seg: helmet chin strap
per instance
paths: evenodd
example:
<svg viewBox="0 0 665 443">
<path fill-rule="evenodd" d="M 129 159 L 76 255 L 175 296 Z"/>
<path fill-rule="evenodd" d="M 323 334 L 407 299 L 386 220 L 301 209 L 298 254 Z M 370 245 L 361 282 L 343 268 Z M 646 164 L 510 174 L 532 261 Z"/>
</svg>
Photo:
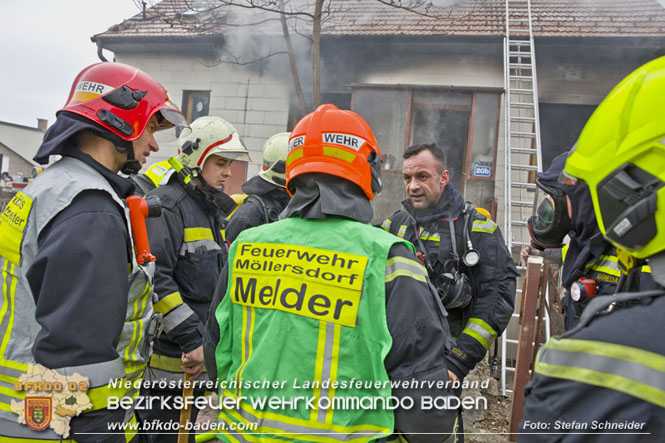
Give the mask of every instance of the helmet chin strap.
<svg viewBox="0 0 665 443">
<path fill-rule="evenodd" d="M 127 161 L 122 166 L 120 172 L 127 175 L 137 175 L 141 168 L 141 164 L 135 157 L 133 142 L 131 141 L 125 140 L 119 137 L 107 130 L 97 131 L 98 135 L 112 142 L 116 150 L 120 153 L 127 153 Z"/>
</svg>

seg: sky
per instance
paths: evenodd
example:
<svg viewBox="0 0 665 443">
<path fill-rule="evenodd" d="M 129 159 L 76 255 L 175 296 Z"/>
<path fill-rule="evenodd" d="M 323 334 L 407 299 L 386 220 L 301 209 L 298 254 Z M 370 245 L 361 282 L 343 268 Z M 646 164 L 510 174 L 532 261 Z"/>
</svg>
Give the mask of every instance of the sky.
<svg viewBox="0 0 665 443">
<path fill-rule="evenodd" d="M 89 38 L 140 12 L 133 0 L 0 0 L 0 121 L 36 127 L 38 118 L 48 119 L 50 125 L 55 119 L 55 112 L 63 106 L 75 77 L 84 67 L 99 61 L 96 45 Z M 112 60 L 112 52 L 104 51 L 105 58 Z"/>
<path fill-rule="evenodd" d="M 36 127 L 38 118 L 48 119 L 50 125 L 55 119 L 55 112 L 63 106 L 74 78 L 82 68 L 99 61 L 95 45 L 90 40 L 91 36 L 106 31 L 110 26 L 117 24 L 139 12 L 134 0 L 0 0 L 0 121 Z M 112 53 L 104 51 L 106 58 L 112 61 Z M 664 5 L 665 0 L 657 0 Z"/>
</svg>

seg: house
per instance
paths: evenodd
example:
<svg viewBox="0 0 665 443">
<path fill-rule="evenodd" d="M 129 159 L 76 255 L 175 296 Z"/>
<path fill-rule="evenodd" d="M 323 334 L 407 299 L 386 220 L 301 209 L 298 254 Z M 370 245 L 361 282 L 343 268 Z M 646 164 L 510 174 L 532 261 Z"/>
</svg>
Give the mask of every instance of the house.
<svg viewBox="0 0 665 443">
<path fill-rule="evenodd" d="M 33 168 L 36 164 L 32 159 L 40 146 L 47 126 L 47 121 L 43 119 L 38 119 L 38 126 L 37 128 L 6 122 L 0 121 L 0 158 L 1 172 L 13 177 L 30 177 Z"/>
<path fill-rule="evenodd" d="M 435 141 L 447 149 L 452 182 L 468 199 L 489 210 L 501 225 L 504 215 L 500 203 L 504 193 L 504 72 L 505 0 L 469 0 L 435 1 L 430 8 L 413 11 L 388 6 L 376 0 L 332 1 L 324 12 L 320 43 L 322 100 L 359 112 L 373 128 L 383 155 L 384 191 L 374 203 L 376 223 L 397 210 L 404 195 L 400 172 L 402 151 L 410 144 Z M 221 116 L 231 122 L 244 138 L 255 162 L 236 166 L 234 182 L 229 192 L 238 192 L 239 184 L 259 171 L 262 144 L 271 134 L 290 129 L 300 116 L 288 63 L 279 22 L 270 26 L 260 11 L 226 7 L 210 10 L 204 6 L 216 2 L 165 0 L 91 38 L 101 48 L 113 51 L 115 60 L 140 67 L 162 82 L 190 120 L 205 114 Z M 665 9 L 655 0 L 531 0 L 543 166 L 573 145 L 588 117 L 615 84 L 638 66 L 665 53 Z M 309 42 L 291 32 L 306 92 L 311 81 Z M 162 151 L 150 157 L 156 162 L 177 152 L 174 135 L 161 143 Z M 290 24 L 311 35 L 311 27 L 301 19 Z"/>
</svg>

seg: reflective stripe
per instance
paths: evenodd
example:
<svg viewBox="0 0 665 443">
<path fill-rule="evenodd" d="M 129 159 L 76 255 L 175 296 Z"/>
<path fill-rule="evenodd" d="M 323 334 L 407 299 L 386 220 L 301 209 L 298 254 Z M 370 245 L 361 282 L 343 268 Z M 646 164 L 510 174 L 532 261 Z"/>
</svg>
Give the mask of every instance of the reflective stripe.
<svg viewBox="0 0 665 443">
<path fill-rule="evenodd" d="M 407 225 L 401 225 L 398 231 L 397 236 L 401 238 L 405 238 L 404 237 L 407 227 Z"/>
<path fill-rule="evenodd" d="M 341 329 L 341 325 L 336 324 L 324 321 L 319 321 L 319 333 L 317 347 L 317 356 L 315 368 L 315 381 L 320 382 L 324 382 L 328 380 L 333 381 L 337 380 L 337 371 L 339 356 L 339 346 Z M 310 421 L 317 421 L 320 423 L 332 423 L 332 418 L 333 412 L 332 408 L 327 410 L 315 408 L 310 411 Z M 314 390 L 313 396 L 316 398 L 315 403 L 318 404 L 318 398 L 332 398 L 335 390 L 328 387 L 321 388 L 317 386 Z"/>
<path fill-rule="evenodd" d="M 135 319 L 131 321 L 132 333 L 131 338 L 125 349 L 124 356 L 124 361 L 129 362 L 144 361 L 138 350 L 139 344 L 143 342 L 144 321 L 143 316 L 147 308 L 148 302 L 151 299 L 152 287 L 147 279 L 141 296 L 137 297 L 133 304 L 133 308 L 132 312 L 135 314 L 130 317 Z"/>
<path fill-rule="evenodd" d="M 197 240 L 183 243 L 179 251 L 179 255 L 185 255 L 186 252 L 192 253 L 196 253 L 198 249 L 203 249 L 206 251 L 213 251 L 222 249 L 218 243 L 211 239 L 206 239 L 202 240 Z"/>
<path fill-rule="evenodd" d="M 618 259 L 616 256 L 606 255 L 601 255 L 597 261 L 587 264 L 586 269 L 590 269 L 608 274 L 617 277 L 621 277 L 621 270 L 618 263 Z"/>
<path fill-rule="evenodd" d="M 9 312 L 9 316 L 8 318 L 4 336 L 0 345 L 0 358 L 4 362 L 6 351 L 12 332 L 14 322 L 16 289 L 18 280 L 15 275 L 16 266 L 7 260 L 3 260 L 4 264 L 2 272 L 3 274 L 3 305 L 0 311 L 0 324 L 4 323 L 7 312 Z M 7 279 L 11 274 L 11 282 L 8 288 L 8 283 Z"/>
<path fill-rule="evenodd" d="M 485 349 L 489 349 L 492 342 L 493 342 L 497 335 L 496 331 L 483 320 L 478 318 L 470 318 L 467 323 L 465 329 L 461 332 L 470 336 L 482 344 Z"/>
<path fill-rule="evenodd" d="M 420 240 L 421 239 L 427 241 L 440 242 L 440 233 L 437 232 L 431 233 L 429 231 L 422 229 L 419 235 Z"/>
<path fill-rule="evenodd" d="M 651 273 L 651 269 L 649 265 L 643 265 L 641 268 L 641 272 L 644 273 Z"/>
<path fill-rule="evenodd" d="M 168 314 L 164 316 L 162 322 L 164 328 L 164 332 L 168 333 L 183 322 L 192 315 L 195 313 L 187 304 L 182 304 L 175 309 L 171 310 Z"/>
<path fill-rule="evenodd" d="M 86 393 L 92 403 L 92 408 L 84 411 L 86 413 L 107 408 L 108 406 L 108 397 L 113 396 L 119 398 L 126 396 L 133 387 L 127 388 L 125 386 L 126 381 L 124 379 L 113 387 L 109 384 L 89 389 Z M 135 393 L 138 394 L 138 389 Z"/>
<path fill-rule="evenodd" d="M 252 354 L 253 348 L 253 332 L 255 312 L 253 307 L 243 306 L 243 320 L 242 333 L 243 339 L 242 343 L 241 358 L 242 363 L 238 368 L 236 374 L 236 382 L 238 387 L 236 391 L 238 396 L 242 395 L 240 386 L 242 378 L 242 372 Z"/>
<path fill-rule="evenodd" d="M 157 354 L 152 354 L 150 358 L 149 367 L 154 368 L 171 372 L 180 373 L 180 378 L 182 378 L 182 371 L 181 367 L 183 363 L 180 357 L 171 357 L 163 355 Z M 202 372 L 206 372 L 206 368 L 204 367 Z"/>
<path fill-rule="evenodd" d="M 473 220 L 471 232 L 482 232 L 490 234 L 494 233 L 497 227 L 497 226 L 492 220 L 487 219 L 483 220 Z"/>
<path fill-rule="evenodd" d="M 346 162 L 351 163 L 356 159 L 356 155 L 348 151 L 339 148 L 328 146 L 323 146 L 323 155 L 339 159 Z"/>
<path fill-rule="evenodd" d="M 386 219 L 382 224 L 381 226 L 384 230 L 389 232 L 390 230 L 391 223 L 392 223 L 390 219 Z"/>
<path fill-rule="evenodd" d="M 97 387 L 108 384 L 110 380 L 125 378 L 125 370 L 122 359 L 119 357 L 114 360 L 86 365 L 74 366 L 60 368 L 54 369 L 59 373 L 65 376 L 70 376 L 76 373 L 88 378 L 89 387 Z"/>
<path fill-rule="evenodd" d="M 214 240 L 213 233 L 211 229 L 202 227 L 196 228 L 184 228 L 184 237 L 183 242 L 190 242 L 202 240 Z"/>
<path fill-rule="evenodd" d="M 425 268 L 418 262 L 414 260 L 402 257 L 393 257 L 388 259 L 386 264 L 385 281 L 387 283 L 401 276 L 409 277 L 425 283 L 427 282 L 427 274 Z"/>
<path fill-rule="evenodd" d="M 254 410 L 249 404 L 239 400 L 229 391 L 225 390 L 224 395 L 236 399 L 232 403 L 240 405 L 240 409 L 235 410 L 229 409 L 220 409 L 220 419 L 227 423 L 247 422 L 256 424 L 257 428 L 250 431 L 238 431 L 232 435 L 242 441 L 249 441 L 253 442 L 266 441 L 266 436 L 261 436 L 260 440 L 246 432 L 251 432 L 255 434 L 274 434 L 279 437 L 286 438 L 292 437 L 296 439 L 315 442 L 337 442 L 341 441 L 354 442 L 366 442 L 375 436 L 384 436 L 390 433 L 390 429 L 367 424 L 348 427 L 327 423 L 323 423 L 285 416 L 271 412 Z"/>
<path fill-rule="evenodd" d="M 151 368 L 155 368 L 172 372 L 176 372 L 181 373 L 183 372 L 181 368 L 182 364 L 183 364 L 181 358 L 164 356 L 165 355 L 152 354 L 150 358 L 149 365 Z"/>
<path fill-rule="evenodd" d="M 640 349 L 606 342 L 574 339 L 551 339 L 539 354 L 535 367 L 536 372 L 554 378 L 565 379 L 618 391 L 665 408 L 665 356 Z"/>
<path fill-rule="evenodd" d="M 155 312 L 162 313 L 160 314 L 165 315 L 172 310 L 184 303 L 179 292 L 174 292 L 164 297 L 154 304 L 154 308 Z"/>
</svg>

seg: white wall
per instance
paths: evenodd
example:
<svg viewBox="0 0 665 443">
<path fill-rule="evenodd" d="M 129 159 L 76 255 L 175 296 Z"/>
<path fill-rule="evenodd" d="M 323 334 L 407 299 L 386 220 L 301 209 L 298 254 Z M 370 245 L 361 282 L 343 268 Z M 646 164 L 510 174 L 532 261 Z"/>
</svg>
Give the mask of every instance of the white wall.
<svg viewBox="0 0 665 443">
<path fill-rule="evenodd" d="M 117 54 L 117 61 L 138 67 L 153 76 L 166 87 L 172 99 L 178 106 L 182 105 L 183 90 L 211 90 L 209 114 L 222 117 L 231 123 L 243 138 L 253 160 L 248 167 L 248 178 L 258 173 L 262 160 L 262 145 L 272 135 L 286 130 L 289 106 L 289 83 L 283 78 L 273 76 L 268 72 L 258 73 L 239 65 L 227 64 L 207 65 L 204 60 L 197 57 L 168 55 L 128 55 Z M 160 151 L 151 155 L 149 164 L 166 159 L 176 154 L 177 144 L 175 130 L 171 130 L 166 134 L 159 134 Z"/>
<path fill-rule="evenodd" d="M 7 146 L 20 155 L 26 160 L 33 164 L 37 164 L 32 160 L 42 142 L 44 132 L 38 129 L 4 122 L 0 122 L 0 142 Z"/>
</svg>

